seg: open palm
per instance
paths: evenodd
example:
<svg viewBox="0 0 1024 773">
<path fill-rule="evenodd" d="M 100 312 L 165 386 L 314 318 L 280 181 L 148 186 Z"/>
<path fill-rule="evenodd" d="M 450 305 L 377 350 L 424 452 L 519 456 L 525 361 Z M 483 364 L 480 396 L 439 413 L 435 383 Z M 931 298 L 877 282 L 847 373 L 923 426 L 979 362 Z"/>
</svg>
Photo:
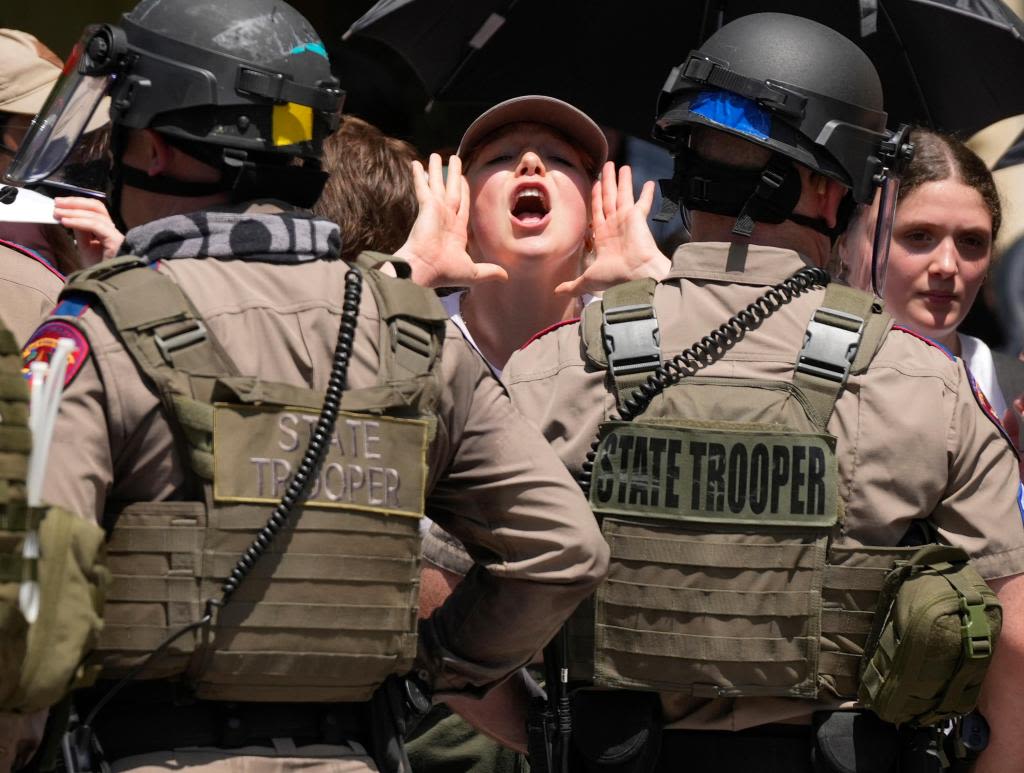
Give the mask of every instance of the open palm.
<svg viewBox="0 0 1024 773">
<path fill-rule="evenodd" d="M 485 281 L 508 279 L 507 274 L 501 266 L 485 263 L 475 263 L 467 252 L 467 232 L 469 212 L 469 187 L 462 173 L 460 160 L 456 155 L 449 158 L 447 181 L 443 173 L 441 155 L 431 154 L 426 171 L 418 161 L 412 163 L 415 190 L 419 207 L 417 216 L 406 242 L 395 254 L 408 262 L 412 269 L 412 279 L 421 286 L 432 287 L 467 286 Z"/>
<path fill-rule="evenodd" d="M 601 178 L 595 182 L 592 191 L 592 216 L 595 259 L 582 275 L 573 281 L 560 284 L 554 292 L 574 295 L 597 292 L 625 281 L 646 277 L 661 279 L 668 273 L 671 263 L 659 250 L 647 223 L 654 196 L 654 183 L 649 181 L 644 185 L 640 197 L 634 202 L 630 166 L 621 166 L 616 177 L 615 165 L 608 161 L 603 168 Z"/>
</svg>

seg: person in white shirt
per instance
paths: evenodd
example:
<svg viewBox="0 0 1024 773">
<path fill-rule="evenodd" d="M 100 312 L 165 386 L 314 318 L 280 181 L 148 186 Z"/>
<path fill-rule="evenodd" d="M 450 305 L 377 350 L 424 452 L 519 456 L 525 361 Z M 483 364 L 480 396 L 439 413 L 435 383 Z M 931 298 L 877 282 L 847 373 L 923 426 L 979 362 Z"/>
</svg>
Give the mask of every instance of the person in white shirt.
<svg viewBox="0 0 1024 773">
<path fill-rule="evenodd" d="M 900 324 L 938 343 L 963 360 L 996 416 L 1009 426 L 1020 411 L 1013 405 L 1016 395 L 1005 394 L 999 383 L 991 349 L 980 339 L 958 332 L 992 266 L 994 244 L 1002 219 L 1001 203 L 991 174 L 981 159 L 957 139 L 923 128 L 915 128 L 910 135 L 916 152 L 902 178 L 883 293 L 887 310 Z M 843 275 L 851 285 L 870 290 L 871 243 L 877 206 L 861 208 L 852 218 L 847 230 L 838 243 Z"/>
</svg>

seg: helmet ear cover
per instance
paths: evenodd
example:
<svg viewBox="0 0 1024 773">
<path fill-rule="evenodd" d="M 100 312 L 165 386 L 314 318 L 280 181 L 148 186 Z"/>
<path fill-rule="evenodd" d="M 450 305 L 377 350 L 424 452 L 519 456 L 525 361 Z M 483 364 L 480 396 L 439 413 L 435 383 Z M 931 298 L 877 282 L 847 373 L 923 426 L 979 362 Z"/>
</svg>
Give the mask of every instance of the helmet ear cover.
<svg viewBox="0 0 1024 773">
<path fill-rule="evenodd" d="M 776 224 L 789 220 L 814 229 L 834 239 L 844 229 L 852 207 L 852 197 L 845 197 L 851 204 L 841 208 L 843 215 L 835 228 L 830 228 L 824 221 L 793 213 L 800 198 L 803 183 L 794 161 L 774 153 L 763 169 L 744 169 L 705 159 L 686 145 L 678 145 L 674 155 L 674 172 L 672 180 L 661 180 L 661 194 L 667 205 L 655 219 L 668 220 L 682 203 L 687 209 L 738 217 L 732 231 L 735 235 L 749 237 L 756 222 Z M 667 209 L 669 217 L 663 217 Z"/>
</svg>

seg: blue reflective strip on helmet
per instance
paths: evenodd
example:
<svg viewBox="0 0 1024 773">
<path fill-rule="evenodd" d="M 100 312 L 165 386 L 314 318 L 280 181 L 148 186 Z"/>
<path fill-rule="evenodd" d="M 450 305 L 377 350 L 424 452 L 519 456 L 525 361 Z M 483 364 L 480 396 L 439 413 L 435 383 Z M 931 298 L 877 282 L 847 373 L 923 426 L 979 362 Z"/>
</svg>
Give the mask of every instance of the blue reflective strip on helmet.
<svg viewBox="0 0 1024 773">
<path fill-rule="evenodd" d="M 322 43 L 318 41 L 308 43 L 294 47 L 290 52 L 290 54 L 297 54 L 305 52 L 310 52 L 315 53 L 325 58 L 328 57 L 326 50 Z"/>
<path fill-rule="evenodd" d="M 708 91 L 699 93 L 689 107 L 691 112 L 701 116 L 714 123 L 752 137 L 763 140 L 768 139 L 771 128 L 771 116 L 754 101 L 726 91 Z"/>
</svg>

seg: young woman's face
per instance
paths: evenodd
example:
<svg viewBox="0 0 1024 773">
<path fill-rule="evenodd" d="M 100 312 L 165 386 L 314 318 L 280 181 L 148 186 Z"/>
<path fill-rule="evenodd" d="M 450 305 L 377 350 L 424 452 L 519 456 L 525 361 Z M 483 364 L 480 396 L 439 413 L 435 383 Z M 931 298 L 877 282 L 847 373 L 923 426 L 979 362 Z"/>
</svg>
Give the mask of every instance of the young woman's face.
<svg viewBox="0 0 1024 773">
<path fill-rule="evenodd" d="M 561 136 L 539 124 L 522 123 L 500 133 L 479 147 L 466 174 L 471 193 L 469 252 L 473 257 L 511 267 L 525 260 L 543 260 L 549 264 L 579 258 L 588 230 L 591 181 L 579 151 Z"/>
<path fill-rule="evenodd" d="M 992 223 L 991 216 L 980 194 L 974 189 L 954 179 L 924 183 L 899 202 L 895 220 L 885 286 L 886 309 L 899 321 L 936 340 L 949 340 L 971 307 L 989 268 L 992 251 Z"/>
</svg>

